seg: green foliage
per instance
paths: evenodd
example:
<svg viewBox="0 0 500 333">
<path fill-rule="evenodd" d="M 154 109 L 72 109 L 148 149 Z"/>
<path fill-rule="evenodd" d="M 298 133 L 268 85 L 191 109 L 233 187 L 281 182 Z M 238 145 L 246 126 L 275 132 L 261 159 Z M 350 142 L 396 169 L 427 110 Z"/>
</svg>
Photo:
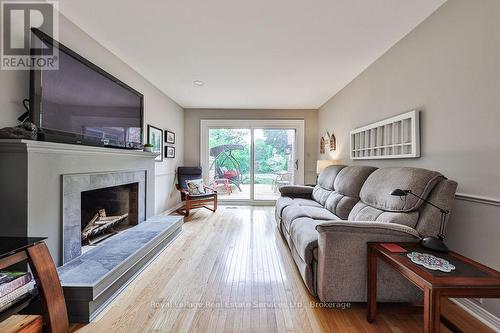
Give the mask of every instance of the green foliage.
<svg viewBox="0 0 500 333">
<path fill-rule="evenodd" d="M 286 130 L 264 129 L 262 138 L 256 139 L 254 144 L 255 148 L 255 172 L 263 174 L 287 170 L 289 157 L 287 153 L 288 139 Z M 233 150 L 232 154 L 238 162 L 240 173 L 245 174 L 249 173 L 250 167 L 250 130 L 246 129 L 210 129 L 209 142 L 209 147 L 214 147 L 226 144 L 240 144 L 244 146 L 244 150 Z M 239 168 L 229 159 L 224 160 L 220 157 L 217 161 L 217 166 L 224 166 L 229 170 Z"/>
</svg>

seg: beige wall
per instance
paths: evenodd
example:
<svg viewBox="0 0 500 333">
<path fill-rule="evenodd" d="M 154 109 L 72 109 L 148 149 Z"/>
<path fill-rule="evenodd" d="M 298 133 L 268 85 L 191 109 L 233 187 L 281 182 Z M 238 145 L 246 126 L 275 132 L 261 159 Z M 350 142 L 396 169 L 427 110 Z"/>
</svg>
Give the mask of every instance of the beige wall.
<svg viewBox="0 0 500 333">
<path fill-rule="evenodd" d="M 229 109 L 185 109 L 184 113 L 185 135 L 184 139 L 189 144 L 186 144 L 184 153 L 185 159 L 185 165 L 199 165 L 200 161 L 200 119 L 246 119 L 250 120 L 261 119 L 303 119 L 305 123 L 305 136 L 304 140 L 305 162 L 304 166 L 305 170 L 305 183 L 315 183 L 316 177 L 315 171 L 316 169 L 316 158 L 318 146 L 317 141 L 317 136 L 318 114 L 317 110 L 243 110 L 239 109 L 235 110 Z"/>
<path fill-rule="evenodd" d="M 155 202 L 155 212 L 160 213 L 175 205 L 180 201 L 177 191 L 174 187 L 174 173 L 177 165 L 183 162 L 183 124 L 184 118 L 182 108 L 125 63 L 93 39 L 62 15 L 60 15 L 59 24 L 59 39 L 62 43 L 140 92 L 144 94 L 145 108 L 144 112 L 145 120 L 145 137 L 147 133 L 146 125 L 151 124 L 164 129 L 169 129 L 176 132 L 176 158 L 165 160 L 161 163 L 156 163 Z M 1 70 L 0 75 L 0 127 L 17 125 L 17 117 L 24 112 L 21 101 L 29 96 L 29 71 L 5 71 Z"/>
<path fill-rule="evenodd" d="M 457 192 L 500 199 L 500 0 L 450 0 L 367 69 L 345 88 L 319 109 L 319 131 L 332 130 L 337 137 L 339 150 L 322 158 L 341 159 L 346 164 L 366 164 L 378 166 L 399 165 L 422 167 L 437 170 L 460 184 Z M 414 109 L 421 109 L 421 158 L 404 160 L 366 161 L 356 162 L 349 160 L 349 131 L 354 128 Z M 500 207 L 457 199 L 450 223 L 447 242 L 453 249 L 500 270 Z M 484 306 L 500 318 L 500 301 L 485 301 Z"/>
</svg>

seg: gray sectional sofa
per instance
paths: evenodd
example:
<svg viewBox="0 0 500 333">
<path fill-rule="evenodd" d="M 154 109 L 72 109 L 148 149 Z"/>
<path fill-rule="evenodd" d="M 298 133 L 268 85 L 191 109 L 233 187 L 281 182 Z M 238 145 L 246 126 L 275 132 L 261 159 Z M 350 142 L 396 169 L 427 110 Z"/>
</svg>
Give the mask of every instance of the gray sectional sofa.
<svg viewBox="0 0 500 333">
<path fill-rule="evenodd" d="M 397 197 L 388 194 L 395 189 L 410 189 L 414 193 L 450 211 L 457 186 L 456 182 L 447 179 L 438 172 L 416 168 L 399 167 L 377 168 L 366 166 L 336 166 L 327 167 L 318 177 L 318 183 L 315 187 L 303 186 L 285 186 L 280 188 L 281 196 L 276 202 L 275 213 L 279 229 L 288 243 L 289 248 L 306 286 L 310 292 L 324 302 L 366 302 L 366 243 L 375 241 L 394 242 L 398 241 L 417 242 L 423 237 L 437 235 L 439 227 L 440 211 L 413 196 Z M 403 302 L 416 301 L 422 297 L 419 291 L 386 265 L 381 262 L 378 273 L 378 300 L 384 302 Z"/>
</svg>

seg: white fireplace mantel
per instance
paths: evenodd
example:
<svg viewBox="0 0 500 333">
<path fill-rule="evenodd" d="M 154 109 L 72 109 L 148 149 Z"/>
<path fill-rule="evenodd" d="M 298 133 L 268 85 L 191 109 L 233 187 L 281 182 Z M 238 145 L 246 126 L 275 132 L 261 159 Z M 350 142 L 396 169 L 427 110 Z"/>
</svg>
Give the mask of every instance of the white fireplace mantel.
<svg viewBox="0 0 500 333">
<path fill-rule="evenodd" d="M 155 157 L 154 153 L 135 150 L 102 147 L 66 144 L 51 142 L 29 140 L 13 139 L 0 139 L 0 152 L 8 151 L 13 152 L 17 152 L 44 153 L 73 154 L 82 155 L 96 154 L 100 155 L 104 154 L 108 155 L 141 157 L 148 159 L 154 159 Z"/>
<path fill-rule="evenodd" d="M 129 171 L 146 171 L 146 219 L 154 215 L 155 171 L 154 153 L 131 150 L 75 145 L 27 140 L 0 140 L 0 202 L 2 206 L 0 210 L 0 224 L 2 235 L 11 236 L 46 237 L 49 249 L 55 261 L 61 265 L 62 251 L 62 197 L 62 179 L 64 175 L 83 174 Z"/>
</svg>

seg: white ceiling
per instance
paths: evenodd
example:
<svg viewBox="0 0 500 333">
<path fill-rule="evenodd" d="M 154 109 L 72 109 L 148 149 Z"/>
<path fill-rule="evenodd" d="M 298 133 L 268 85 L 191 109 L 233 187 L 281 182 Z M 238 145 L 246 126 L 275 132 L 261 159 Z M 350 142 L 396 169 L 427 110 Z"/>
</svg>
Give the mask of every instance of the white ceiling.
<svg viewBox="0 0 500 333">
<path fill-rule="evenodd" d="M 445 0 L 182 0 L 61 0 L 59 4 L 61 12 L 99 42 L 126 62 L 184 108 L 318 108 L 439 7 Z M 194 80 L 204 80 L 203 88 L 193 85 Z"/>
</svg>

